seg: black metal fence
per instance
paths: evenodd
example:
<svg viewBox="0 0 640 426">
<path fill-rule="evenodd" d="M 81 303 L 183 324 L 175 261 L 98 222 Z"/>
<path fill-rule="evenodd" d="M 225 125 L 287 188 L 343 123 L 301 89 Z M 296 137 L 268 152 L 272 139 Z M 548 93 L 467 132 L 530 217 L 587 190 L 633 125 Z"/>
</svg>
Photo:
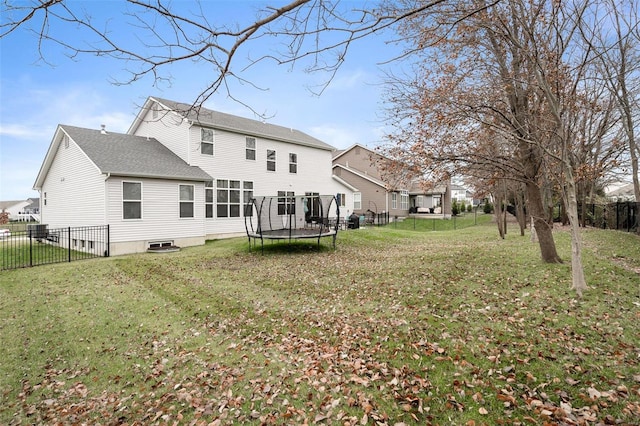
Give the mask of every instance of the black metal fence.
<svg viewBox="0 0 640 426">
<path fill-rule="evenodd" d="M 369 210 L 364 216 L 365 217 L 364 222 L 365 225 L 383 226 L 389 224 L 389 212 L 376 213 Z"/>
<path fill-rule="evenodd" d="M 79 260 L 109 256 L 109 225 L 80 227 L 73 227 L 50 229 L 45 225 L 29 225 L 26 231 L 15 231 L 8 235 L 0 235 L 0 270 L 12 269 Z"/>
<path fill-rule="evenodd" d="M 587 226 L 591 226 L 606 229 L 612 229 L 630 232 L 636 232 L 638 228 L 640 219 L 640 203 L 636 202 L 618 202 L 606 204 L 586 204 L 584 210 L 581 205 L 578 209 L 581 223 Z"/>
</svg>

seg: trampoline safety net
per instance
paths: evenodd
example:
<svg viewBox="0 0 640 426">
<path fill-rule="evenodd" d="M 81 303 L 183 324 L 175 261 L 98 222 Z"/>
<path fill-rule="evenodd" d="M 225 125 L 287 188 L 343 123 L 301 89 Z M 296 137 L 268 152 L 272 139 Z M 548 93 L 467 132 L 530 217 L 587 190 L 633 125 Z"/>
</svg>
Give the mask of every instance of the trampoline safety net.
<svg viewBox="0 0 640 426">
<path fill-rule="evenodd" d="M 245 225 L 250 245 L 253 240 L 255 244 L 258 239 L 264 244 L 264 239 L 293 240 L 305 238 L 317 238 L 319 246 L 321 237 L 332 237 L 334 249 L 340 214 L 336 197 L 332 195 L 301 195 L 293 196 L 259 196 L 252 198 L 247 208 L 252 210 L 245 213 Z"/>
</svg>

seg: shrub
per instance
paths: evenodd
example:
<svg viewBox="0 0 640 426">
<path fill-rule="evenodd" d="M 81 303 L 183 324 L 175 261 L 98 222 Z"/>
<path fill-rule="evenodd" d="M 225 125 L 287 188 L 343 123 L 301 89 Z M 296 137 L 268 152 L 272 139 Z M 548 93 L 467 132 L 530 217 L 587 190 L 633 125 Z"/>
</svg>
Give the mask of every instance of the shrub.
<svg viewBox="0 0 640 426">
<path fill-rule="evenodd" d="M 456 200 L 453 200 L 452 203 L 451 209 L 452 211 L 452 215 L 454 216 L 456 216 L 460 213 L 460 209 L 458 204 Z"/>
<path fill-rule="evenodd" d="M 493 205 L 489 202 L 485 202 L 483 209 L 483 210 L 485 214 L 489 214 L 493 212 Z"/>
</svg>

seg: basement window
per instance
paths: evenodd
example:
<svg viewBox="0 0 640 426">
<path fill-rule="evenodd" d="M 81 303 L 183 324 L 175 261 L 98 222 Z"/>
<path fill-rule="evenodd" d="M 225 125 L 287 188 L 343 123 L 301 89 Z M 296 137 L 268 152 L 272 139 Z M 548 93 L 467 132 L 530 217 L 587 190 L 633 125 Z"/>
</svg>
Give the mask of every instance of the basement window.
<svg viewBox="0 0 640 426">
<path fill-rule="evenodd" d="M 160 241 L 150 242 L 148 248 L 151 249 L 159 249 L 173 247 L 175 243 L 171 240 L 166 240 L 168 241 Z"/>
</svg>

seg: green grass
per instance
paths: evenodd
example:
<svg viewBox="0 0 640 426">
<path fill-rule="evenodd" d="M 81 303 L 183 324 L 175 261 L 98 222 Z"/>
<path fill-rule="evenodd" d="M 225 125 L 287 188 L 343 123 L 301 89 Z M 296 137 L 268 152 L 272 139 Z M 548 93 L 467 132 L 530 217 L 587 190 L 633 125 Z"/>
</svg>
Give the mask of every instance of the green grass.
<svg viewBox="0 0 640 426">
<path fill-rule="evenodd" d="M 640 418 L 640 261 L 638 236 L 610 231 L 584 230 L 584 263 L 589 289 L 579 301 L 570 289 L 569 234 L 556 231 L 557 246 L 566 264 L 542 264 L 538 248 L 514 228 L 501 241 L 494 226 L 476 226 L 452 232 L 416 232 L 391 226 L 340 232 L 335 252 L 326 241 L 318 251 L 314 244 L 265 244 L 265 252 L 249 251 L 246 239 L 219 240 L 171 254 L 140 254 L 0 272 L 0 424 L 133 424 L 245 423 L 256 424 L 397 424 L 564 424 L 639 424 Z"/>
<path fill-rule="evenodd" d="M 468 227 L 487 223 L 491 221 L 493 216 L 480 212 L 476 214 L 472 213 L 465 213 L 458 216 L 454 216 L 449 219 L 431 218 L 429 216 L 419 217 L 409 217 L 400 222 L 392 222 L 386 227 L 402 230 L 425 231 L 447 231 L 463 229 Z"/>
<path fill-rule="evenodd" d="M 66 262 L 70 259 L 75 260 L 84 259 L 96 257 L 95 253 L 73 250 L 44 242 L 40 242 L 33 239 L 27 240 L 23 242 L 10 239 L 4 239 L 0 241 L 0 270 L 6 270 L 34 266 L 51 263 Z"/>
</svg>

